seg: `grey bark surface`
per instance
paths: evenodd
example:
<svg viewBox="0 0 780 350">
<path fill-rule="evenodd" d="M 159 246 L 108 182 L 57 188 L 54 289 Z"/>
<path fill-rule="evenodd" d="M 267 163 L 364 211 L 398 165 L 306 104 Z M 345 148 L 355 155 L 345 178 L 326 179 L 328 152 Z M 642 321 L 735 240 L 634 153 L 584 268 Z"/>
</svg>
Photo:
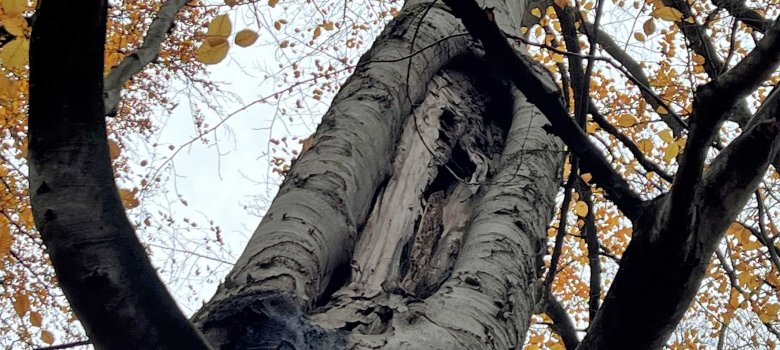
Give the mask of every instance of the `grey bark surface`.
<svg viewBox="0 0 780 350">
<path fill-rule="evenodd" d="M 291 344 L 297 348 L 344 346 L 359 348 L 400 348 L 403 344 L 446 349 L 466 349 L 487 344 L 494 349 L 521 346 L 533 310 L 541 298 L 538 277 L 547 225 L 560 181 L 558 174 L 563 161 L 562 143 L 542 128 L 548 122 L 523 96 L 513 92 L 480 58 L 482 52 L 461 34 L 466 32 L 449 10 L 438 2 L 408 1 L 396 20 L 391 22 L 342 88 L 314 136 L 314 145 L 296 161 L 270 208 L 235 267 L 212 300 L 193 318 L 212 343 L 222 348 L 245 344 Z M 524 8 L 522 2 L 488 1 L 498 22 L 510 32 L 517 32 Z M 262 339 L 259 323 L 276 330 L 277 340 Z"/>
</svg>

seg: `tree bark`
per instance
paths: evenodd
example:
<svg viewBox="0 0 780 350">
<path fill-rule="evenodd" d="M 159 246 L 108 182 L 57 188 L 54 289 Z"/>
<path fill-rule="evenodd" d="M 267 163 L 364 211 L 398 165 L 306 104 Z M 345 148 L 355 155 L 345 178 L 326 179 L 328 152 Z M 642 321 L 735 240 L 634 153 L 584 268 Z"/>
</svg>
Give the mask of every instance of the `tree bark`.
<svg viewBox="0 0 780 350">
<path fill-rule="evenodd" d="M 295 348 L 344 346 L 359 348 L 396 348 L 404 344 L 437 348 L 512 347 L 521 346 L 533 310 L 541 299 L 538 275 L 545 244 L 546 226 L 553 213 L 553 200 L 560 184 L 559 169 L 562 164 L 562 143 L 543 129 L 546 120 L 520 93 L 514 92 L 484 61 L 448 8 L 435 1 L 410 1 L 362 58 L 354 75 L 343 86 L 314 136 L 314 145 L 294 163 L 277 196 L 235 267 L 217 293 L 193 318 L 212 343 L 218 347 L 290 345 Z M 488 1 L 496 21 L 509 32 L 517 32 L 524 8 L 523 2 Z"/>
<path fill-rule="evenodd" d="M 158 277 L 126 216 L 115 185 L 107 141 L 103 102 L 103 74 L 106 15 L 106 0 L 39 1 L 32 33 L 30 52 L 29 175 L 31 200 L 35 221 L 57 274 L 59 284 L 95 347 L 102 349 L 159 349 L 163 348 L 208 349 L 203 339 L 182 314 Z"/>
</svg>

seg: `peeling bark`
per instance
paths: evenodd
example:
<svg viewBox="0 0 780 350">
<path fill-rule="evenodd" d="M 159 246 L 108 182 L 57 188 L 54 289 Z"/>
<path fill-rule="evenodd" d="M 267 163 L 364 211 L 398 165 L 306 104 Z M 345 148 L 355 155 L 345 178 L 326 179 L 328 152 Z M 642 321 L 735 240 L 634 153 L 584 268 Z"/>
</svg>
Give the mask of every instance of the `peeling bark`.
<svg viewBox="0 0 780 350">
<path fill-rule="evenodd" d="M 542 128 L 548 122 L 520 93 L 515 93 L 478 57 L 482 54 L 462 36 L 446 38 L 465 31 L 447 8 L 435 2 L 408 1 L 397 19 L 390 24 L 361 62 L 354 76 L 344 84 L 314 137 L 314 146 L 295 163 L 274 202 L 235 267 L 213 299 L 193 318 L 212 343 L 220 347 L 257 346 L 388 348 L 409 344 L 421 347 L 464 349 L 479 347 L 507 348 L 521 345 L 532 312 L 540 299 L 539 272 L 548 222 L 559 183 L 558 170 L 562 164 L 562 143 Z M 523 2 L 489 1 L 497 22 L 512 32 L 517 30 Z M 412 61 L 395 59 L 436 42 L 435 48 L 410 55 Z M 263 329 L 273 329 L 273 337 Z"/>
</svg>

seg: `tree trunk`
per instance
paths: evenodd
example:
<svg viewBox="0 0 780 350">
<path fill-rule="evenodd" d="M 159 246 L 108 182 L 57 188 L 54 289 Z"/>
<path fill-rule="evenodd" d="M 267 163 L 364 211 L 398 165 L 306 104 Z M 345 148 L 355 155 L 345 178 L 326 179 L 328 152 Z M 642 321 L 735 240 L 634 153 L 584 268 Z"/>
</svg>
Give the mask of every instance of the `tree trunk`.
<svg viewBox="0 0 780 350">
<path fill-rule="evenodd" d="M 448 8 L 435 1 L 407 1 L 399 16 L 389 24 L 340 91 L 313 137 L 314 145 L 293 164 L 277 196 L 236 265 L 212 299 L 192 318 L 213 345 L 223 348 L 275 347 L 310 348 L 398 348 L 402 347 L 454 349 L 520 347 L 532 313 L 541 297 L 539 278 L 547 225 L 551 218 L 563 159 L 562 143 L 542 128 L 547 122 L 544 116 L 485 63 L 481 52 Z M 488 1 L 496 20 L 506 32 L 517 33 L 525 4 L 513 1 Z"/>
</svg>

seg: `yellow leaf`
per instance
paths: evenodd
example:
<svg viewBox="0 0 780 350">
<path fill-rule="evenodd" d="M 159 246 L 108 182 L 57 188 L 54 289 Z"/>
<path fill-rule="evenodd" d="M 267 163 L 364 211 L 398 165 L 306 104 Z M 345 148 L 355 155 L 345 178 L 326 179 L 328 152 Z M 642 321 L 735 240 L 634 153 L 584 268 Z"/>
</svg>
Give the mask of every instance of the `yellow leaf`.
<svg viewBox="0 0 780 350">
<path fill-rule="evenodd" d="M 670 130 L 667 129 L 660 131 L 658 135 L 661 139 L 662 140 L 667 143 L 671 143 L 674 142 L 674 138 Z"/>
<path fill-rule="evenodd" d="M 663 106 L 661 105 L 660 104 L 656 110 L 657 113 L 662 114 L 667 114 L 669 113 L 667 109 Z"/>
<path fill-rule="evenodd" d="M 232 30 L 232 25 L 228 15 L 224 14 L 215 17 L 209 25 L 206 35 L 208 37 L 216 37 L 227 38 L 231 34 Z"/>
<path fill-rule="evenodd" d="M 639 148 L 642 152 L 648 153 L 649 152 L 653 150 L 654 145 L 652 140 L 645 138 L 638 140 L 636 143 Z"/>
<path fill-rule="evenodd" d="M 638 32 L 634 32 L 633 37 L 638 41 L 645 41 L 645 35 L 642 33 Z"/>
<path fill-rule="evenodd" d="M 650 17 L 643 25 L 643 30 L 645 34 L 646 35 L 650 35 L 654 33 L 656 28 L 655 26 L 654 19 Z"/>
<path fill-rule="evenodd" d="M 666 6 L 664 7 L 658 8 L 651 13 L 651 16 L 664 20 L 669 21 L 680 21 L 683 16 L 680 11 L 676 9 L 671 7 Z"/>
<path fill-rule="evenodd" d="M 222 43 L 227 41 L 226 37 L 216 36 L 207 36 L 204 42 L 210 45 L 215 47 L 218 46 Z"/>
<path fill-rule="evenodd" d="M 255 43 L 259 35 L 255 32 L 249 29 L 245 29 L 238 32 L 235 37 L 235 42 L 238 46 L 242 47 L 246 47 L 250 46 Z"/>
<path fill-rule="evenodd" d="M 554 0 L 554 2 L 559 8 L 564 9 L 568 4 L 568 0 Z"/>
<path fill-rule="evenodd" d="M 10 252 L 11 246 L 13 242 L 13 237 L 11 234 L 7 225 L 3 223 L 0 223 L 0 258 L 4 257 Z"/>
<path fill-rule="evenodd" d="M 280 0 L 268 0 L 268 5 L 273 8 L 274 7 L 276 6 L 279 1 Z"/>
<path fill-rule="evenodd" d="M 752 278 L 751 274 L 747 271 L 743 271 L 739 273 L 737 277 L 738 281 L 741 285 L 747 286 Z"/>
<path fill-rule="evenodd" d="M 318 26 L 314 29 L 313 33 L 313 37 L 312 40 L 316 40 L 321 34 L 321 28 L 322 27 Z"/>
<path fill-rule="evenodd" d="M 52 344 L 54 343 L 54 336 L 50 331 L 44 330 L 41 334 L 40 339 L 44 342 L 51 345 Z"/>
<path fill-rule="evenodd" d="M 668 162 L 675 158 L 679 153 L 679 147 L 676 142 L 673 142 L 668 145 L 665 151 L 664 156 L 664 160 Z"/>
<path fill-rule="evenodd" d="M 766 323 L 774 321 L 778 319 L 778 311 L 780 311 L 780 304 L 772 303 L 774 304 L 767 304 L 761 311 L 758 315 L 762 322 Z"/>
<path fill-rule="evenodd" d="M 727 233 L 732 234 L 737 240 L 740 247 L 746 251 L 758 249 L 762 246 L 761 243 L 756 240 L 751 240 L 752 235 L 751 231 L 746 228 L 742 225 L 737 223 L 733 223 L 728 229 Z"/>
<path fill-rule="evenodd" d="M 237 0 L 225 0 L 224 3 L 229 6 L 232 7 L 238 5 L 239 1 Z"/>
<path fill-rule="evenodd" d="M 581 217 L 585 217 L 587 215 L 588 211 L 588 207 L 586 203 L 582 201 L 577 201 L 574 207 L 574 210 L 577 215 Z"/>
<path fill-rule="evenodd" d="M 594 134 L 598 129 L 598 124 L 592 122 L 588 122 L 588 123 L 586 126 L 586 132 L 589 134 Z"/>
<path fill-rule="evenodd" d="M 697 54 L 695 54 L 692 59 L 695 63 L 700 65 L 705 63 L 706 60 L 704 56 Z"/>
<path fill-rule="evenodd" d="M 5 14 L 12 16 L 17 15 L 21 15 L 27 8 L 27 0 L 2 0 L 2 6 Z"/>
<path fill-rule="evenodd" d="M 12 16 L 6 15 L 0 16 L 0 21 L 2 21 L 3 27 L 11 34 L 18 37 L 24 35 L 24 31 L 28 28 L 27 20 L 20 14 Z"/>
<path fill-rule="evenodd" d="M 28 64 L 29 48 L 29 40 L 20 37 L 15 39 L 3 46 L 0 52 L 0 62 L 8 68 L 19 68 Z"/>
<path fill-rule="evenodd" d="M 6 76 L 0 73 L 0 96 L 7 97 L 11 99 L 14 99 L 18 97 L 18 93 L 16 85 L 16 81 L 12 80 Z"/>
<path fill-rule="evenodd" d="M 313 146 L 314 141 L 313 136 L 306 137 L 308 138 L 299 141 L 301 144 L 301 150 L 299 153 L 298 158 L 299 158 Z"/>
<path fill-rule="evenodd" d="M 201 46 L 195 52 L 197 61 L 207 64 L 216 64 L 222 61 L 226 56 L 229 48 L 229 44 L 226 39 L 223 38 L 215 45 L 207 41 L 203 42 Z"/>
<path fill-rule="evenodd" d="M 282 23 L 278 21 L 274 22 L 274 28 L 277 30 L 281 30 L 282 26 Z"/>
<path fill-rule="evenodd" d="M 637 119 L 633 116 L 628 114 L 622 114 L 618 119 L 618 125 L 622 127 L 629 127 L 633 126 L 637 123 Z"/>
<path fill-rule="evenodd" d="M 587 184 L 588 183 L 591 181 L 592 177 L 593 176 L 589 173 L 584 173 L 583 175 L 582 173 L 580 177 L 582 178 L 583 182 L 584 180 Z"/>
<path fill-rule="evenodd" d="M 110 140 L 108 141 L 110 157 L 112 160 L 118 158 L 121 153 L 121 150 L 118 143 L 114 140 Z"/>
<path fill-rule="evenodd" d="M 739 300 L 740 293 L 739 292 L 736 288 L 732 288 L 730 294 L 730 295 L 728 303 L 733 309 L 737 309 L 738 308 L 740 303 Z"/>
<path fill-rule="evenodd" d="M 538 8 L 534 8 L 531 10 L 531 14 L 536 17 L 540 19 L 542 14 L 540 9 Z"/>
<path fill-rule="evenodd" d="M 140 204 L 138 200 L 135 195 L 137 193 L 137 189 L 132 190 L 123 189 L 119 189 L 120 198 L 121 198 L 123 205 L 126 209 L 131 209 L 136 207 Z"/>
<path fill-rule="evenodd" d="M 323 29 L 330 31 L 334 29 L 334 23 L 329 21 L 327 21 L 322 24 Z"/>
<path fill-rule="evenodd" d="M 13 306 L 16 313 L 20 317 L 25 315 L 29 311 L 30 307 L 30 303 L 29 298 L 24 294 L 17 291 L 14 295 L 14 301 Z"/>
<path fill-rule="evenodd" d="M 42 324 L 42 318 L 40 313 L 38 312 L 31 312 L 29 317 L 30 321 L 31 324 L 36 327 L 40 327 Z"/>
</svg>

